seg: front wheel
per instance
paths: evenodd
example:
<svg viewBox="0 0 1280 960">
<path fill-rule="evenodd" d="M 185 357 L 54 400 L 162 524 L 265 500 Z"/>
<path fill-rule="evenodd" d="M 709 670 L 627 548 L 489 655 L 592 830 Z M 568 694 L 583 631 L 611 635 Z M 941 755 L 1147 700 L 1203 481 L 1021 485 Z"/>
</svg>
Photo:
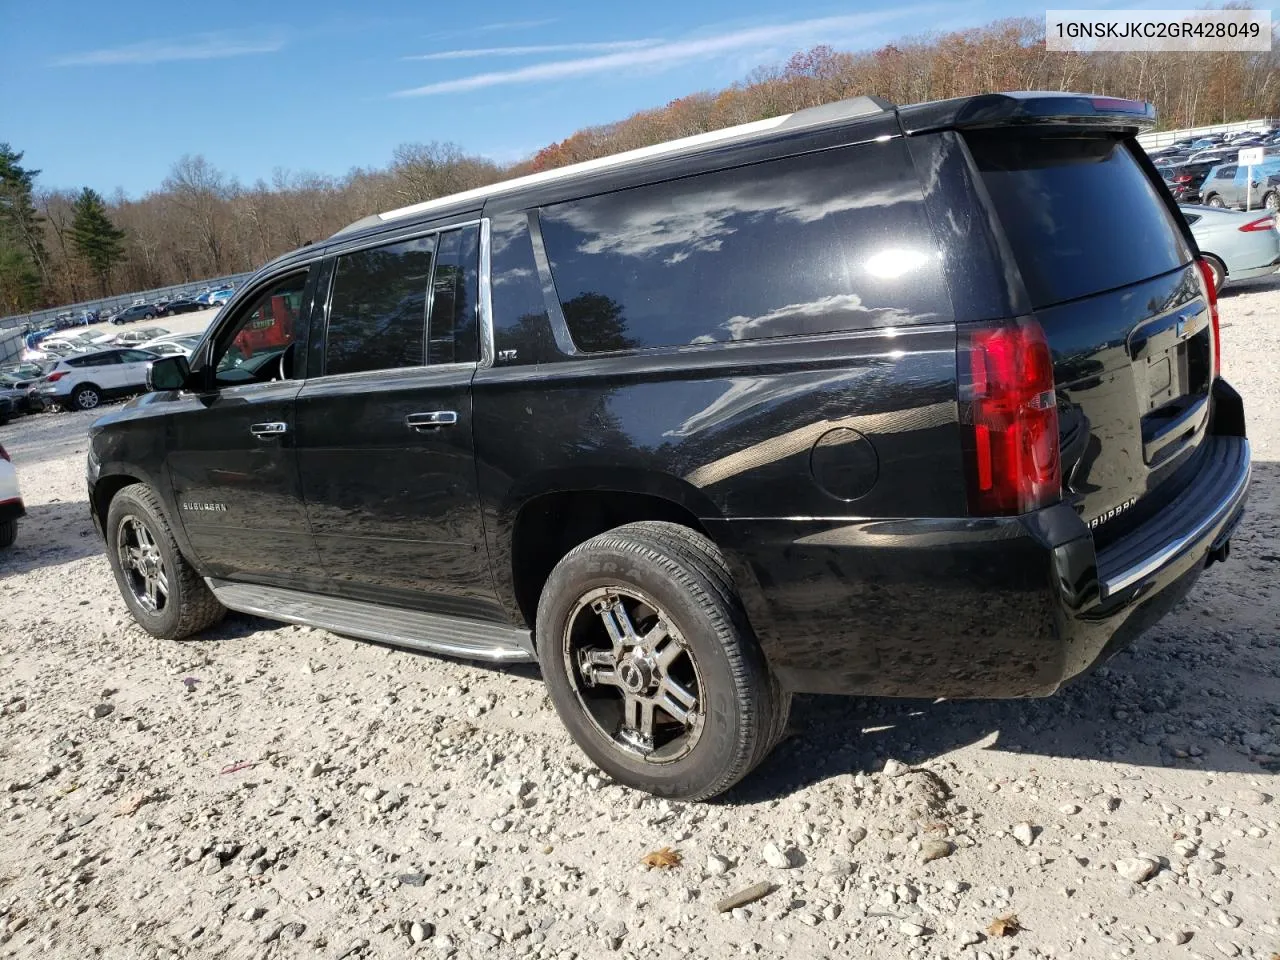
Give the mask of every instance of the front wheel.
<svg viewBox="0 0 1280 960">
<path fill-rule="evenodd" d="M 121 490 L 111 502 L 106 523 L 108 558 L 121 593 L 135 620 L 148 632 L 163 639 L 178 640 L 211 626 L 224 616 L 225 610 L 196 571 L 182 555 L 156 494 L 145 485 L 135 484 Z"/>
<path fill-rule="evenodd" d="M 680 545 L 642 523 L 615 528 L 576 547 L 554 569 L 543 590 L 536 623 L 541 670 L 559 716 L 580 747 L 603 770 L 619 782 L 662 796 L 685 800 L 707 799 L 729 789 L 762 760 L 779 733 L 786 700 L 771 675 L 714 544 L 694 532 Z"/>
<path fill-rule="evenodd" d="M 1212 195 L 1205 201 L 1206 205 L 1212 207 L 1220 209 L 1225 208 L 1225 202 L 1219 195 Z"/>
<path fill-rule="evenodd" d="M 11 546 L 15 542 L 17 533 L 17 520 L 9 520 L 0 523 L 0 549 L 6 549 Z"/>
</svg>

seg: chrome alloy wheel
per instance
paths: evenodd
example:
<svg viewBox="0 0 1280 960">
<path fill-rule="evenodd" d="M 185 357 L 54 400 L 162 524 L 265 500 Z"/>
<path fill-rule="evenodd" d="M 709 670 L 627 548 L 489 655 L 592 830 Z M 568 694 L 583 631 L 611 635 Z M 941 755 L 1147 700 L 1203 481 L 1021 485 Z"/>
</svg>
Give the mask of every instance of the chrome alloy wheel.
<svg viewBox="0 0 1280 960">
<path fill-rule="evenodd" d="M 118 554 L 125 579 L 135 599 L 142 608 L 151 613 L 158 613 L 165 609 L 169 600 L 169 576 L 157 544 L 151 533 L 139 519 L 133 516 L 126 516 L 121 519 L 117 534 Z"/>
<path fill-rule="evenodd" d="M 705 723 L 704 686 L 691 649 L 676 626 L 653 600 L 634 587 L 610 586 L 591 590 L 579 598 L 567 619 L 563 639 L 563 655 L 566 670 L 582 708 L 599 733 L 630 754 L 652 763 L 670 763 L 687 755 L 699 741 Z"/>
</svg>

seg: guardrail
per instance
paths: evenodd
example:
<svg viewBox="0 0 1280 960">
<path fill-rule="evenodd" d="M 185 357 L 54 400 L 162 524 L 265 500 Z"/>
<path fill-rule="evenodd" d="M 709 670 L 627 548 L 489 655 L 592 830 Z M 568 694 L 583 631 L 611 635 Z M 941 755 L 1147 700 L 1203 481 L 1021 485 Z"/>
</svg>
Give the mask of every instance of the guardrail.
<svg viewBox="0 0 1280 960">
<path fill-rule="evenodd" d="M 1280 118 L 1261 118 L 1254 120 L 1164 131 L 1140 135 L 1135 139 L 1147 150 L 1158 148 L 1188 137 L 1199 137 L 1215 134 L 1231 134 L 1280 127 Z"/>
<path fill-rule="evenodd" d="M 58 316 L 66 314 L 78 317 L 86 311 L 102 312 L 131 305 L 137 300 L 151 302 L 163 296 L 171 298 L 196 295 L 205 290 L 239 285 L 251 276 L 251 271 L 214 278 L 204 279 L 148 290 L 132 292 L 23 314 L 0 318 L 0 332 L 5 328 L 22 328 L 39 329 L 52 323 Z"/>
</svg>

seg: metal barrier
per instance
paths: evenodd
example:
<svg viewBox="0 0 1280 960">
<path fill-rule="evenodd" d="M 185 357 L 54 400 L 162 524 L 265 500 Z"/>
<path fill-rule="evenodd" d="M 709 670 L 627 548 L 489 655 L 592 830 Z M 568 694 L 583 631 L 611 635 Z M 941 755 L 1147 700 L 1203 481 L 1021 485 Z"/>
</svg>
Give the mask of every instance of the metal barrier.
<svg viewBox="0 0 1280 960">
<path fill-rule="evenodd" d="M 252 271 L 215 278 L 198 280 L 164 287 L 124 294 L 36 311 L 30 313 L 0 318 L 0 333 L 6 328 L 22 328 L 39 329 L 52 323 L 58 316 L 66 314 L 78 317 L 86 311 L 97 311 L 102 312 L 131 305 L 137 300 L 151 302 L 163 296 L 176 297 L 193 296 L 205 290 L 214 290 L 229 286 L 237 286 L 251 276 Z M 3 352 L 0 348 L 0 360 Z"/>
<path fill-rule="evenodd" d="M 1262 118 L 1247 121 L 1165 131 L 1140 135 L 1136 138 L 1141 146 L 1148 150 L 1168 145 L 1180 139 L 1191 137 L 1200 137 L 1212 134 L 1231 134 L 1280 127 L 1280 118 Z"/>
</svg>

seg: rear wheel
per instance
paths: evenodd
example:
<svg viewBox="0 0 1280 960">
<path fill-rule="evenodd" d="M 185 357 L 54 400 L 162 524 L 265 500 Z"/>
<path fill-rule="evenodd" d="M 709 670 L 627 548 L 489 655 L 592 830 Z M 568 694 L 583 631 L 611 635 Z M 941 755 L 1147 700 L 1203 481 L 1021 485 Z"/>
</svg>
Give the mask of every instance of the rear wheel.
<svg viewBox="0 0 1280 960">
<path fill-rule="evenodd" d="M 760 762 L 783 727 L 784 697 L 770 674 L 715 545 L 696 534 L 685 540 L 662 525 L 630 523 L 576 546 L 554 569 L 543 591 L 537 618 L 539 658 L 552 701 L 575 741 L 601 769 L 620 782 L 665 797 L 689 800 L 709 798 L 728 789 Z"/>
<path fill-rule="evenodd" d="M 1263 198 L 1263 207 L 1269 212 L 1273 214 L 1280 212 L 1280 192 L 1272 191 L 1266 194 Z"/>
<path fill-rule="evenodd" d="M 1221 260 L 1214 255 L 1210 254 L 1202 254 L 1203 258 L 1210 267 L 1212 272 L 1215 291 L 1221 290 L 1226 280 L 1226 270 L 1224 265 Z"/>
<path fill-rule="evenodd" d="M 72 409 L 81 410 L 89 410 L 97 408 L 101 402 L 101 395 L 99 389 L 91 384 L 83 384 L 75 388 L 70 397 L 70 405 Z"/>
<path fill-rule="evenodd" d="M 200 576 L 181 554 L 158 498 L 152 490 L 140 483 L 121 490 L 112 501 L 107 516 L 108 558 L 122 595 L 136 621 L 152 635 L 165 639 L 178 640 L 211 626 L 225 616 L 225 608 L 219 603 Z"/>
<path fill-rule="evenodd" d="M 0 549 L 5 549 L 11 546 L 16 541 L 17 527 L 17 520 L 0 521 Z"/>
</svg>

